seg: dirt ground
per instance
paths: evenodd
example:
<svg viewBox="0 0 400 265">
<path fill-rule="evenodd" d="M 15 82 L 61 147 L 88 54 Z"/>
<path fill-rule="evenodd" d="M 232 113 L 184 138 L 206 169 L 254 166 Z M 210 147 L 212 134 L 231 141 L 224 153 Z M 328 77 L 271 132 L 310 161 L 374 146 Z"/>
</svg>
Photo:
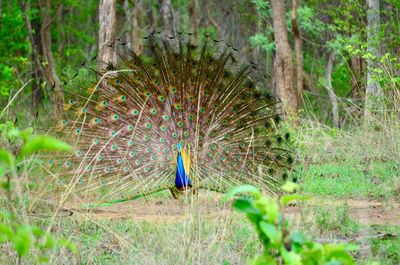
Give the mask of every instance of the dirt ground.
<svg viewBox="0 0 400 265">
<path fill-rule="evenodd" d="M 72 204 L 66 205 L 66 209 L 76 214 L 90 213 L 91 217 L 97 219 L 130 219 L 139 221 L 158 222 L 173 222 L 182 221 L 191 217 L 194 211 L 200 214 L 213 218 L 222 215 L 228 215 L 232 210 L 229 204 L 223 205 L 221 202 L 221 195 L 216 193 L 203 192 L 195 199 L 182 198 L 177 200 L 173 199 L 159 199 L 153 198 L 149 200 L 145 200 L 141 199 L 118 203 L 108 206 L 83 210 L 76 205 Z M 318 206 L 326 206 L 334 212 L 335 208 L 347 205 L 350 218 L 361 224 L 370 225 L 375 224 L 396 225 L 400 225 L 400 202 L 381 202 L 363 198 L 357 198 L 333 200 L 330 198 L 318 198 L 318 200 L 314 199 L 304 203 L 286 207 L 283 211 L 286 217 L 294 221 L 299 220 L 303 209 L 311 210 Z"/>
</svg>

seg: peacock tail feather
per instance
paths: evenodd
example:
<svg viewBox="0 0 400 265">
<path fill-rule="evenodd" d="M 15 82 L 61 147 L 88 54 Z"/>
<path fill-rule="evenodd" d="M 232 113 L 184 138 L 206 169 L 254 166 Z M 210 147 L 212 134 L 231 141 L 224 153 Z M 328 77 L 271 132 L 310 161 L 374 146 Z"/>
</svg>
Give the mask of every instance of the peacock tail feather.
<svg viewBox="0 0 400 265">
<path fill-rule="evenodd" d="M 185 173 L 189 177 L 192 188 L 222 191 L 243 183 L 255 184 L 271 192 L 277 192 L 282 175 L 286 176 L 293 160 L 286 145 L 290 137 L 289 133 L 279 135 L 276 124 L 280 120 L 275 109 L 277 104 L 268 94 L 257 87 L 256 82 L 251 76 L 252 68 L 239 66 L 229 48 L 220 53 L 211 45 L 208 37 L 199 48 L 188 41 L 180 39 L 178 48 L 174 48 L 151 34 L 143 56 L 129 52 L 121 57 L 122 65 L 117 68 L 110 65 L 109 72 L 103 73 L 99 79 L 80 93 L 71 94 L 64 106 L 65 118 L 57 123 L 53 130 L 54 134 L 66 140 L 76 148 L 74 154 L 59 154 L 55 157 L 42 157 L 49 160 L 47 170 L 54 185 L 60 189 L 73 188 L 74 192 L 86 200 L 100 202 L 130 199 L 156 191 L 175 187 L 177 164 L 178 145 L 182 147 L 181 154 Z"/>
</svg>

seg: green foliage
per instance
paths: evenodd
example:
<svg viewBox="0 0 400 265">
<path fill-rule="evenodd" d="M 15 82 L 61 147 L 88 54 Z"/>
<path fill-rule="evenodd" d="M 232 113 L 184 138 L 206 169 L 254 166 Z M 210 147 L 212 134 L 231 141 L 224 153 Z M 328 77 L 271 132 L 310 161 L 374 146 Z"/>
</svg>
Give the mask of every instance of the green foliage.
<svg viewBox="0 0 400 265">
<path fill-rule="evenodd" d="M 270 38 L 272 32 L 272 28 L 268 28 L 265 33 L 266 34 L 255 34 L 254 36 L 250 37 L 250 42 L 253 46 L 258 47 L 260 47 L 262 51 L 269 52 L 275 50 L 275 42 L 271 41 Z"/>
<path fill-rule="evenodd" d="M 25 144 L 21 151 L 21 155 L 25 156 L 31 154 L 35 152 L 52 151 L 71 151 L 72 147 L 66 143 L 55 138 L 50 136 L 42 135 L 38 135 L 40 136 L 35 136 L 29 139 Z"/>
<path fill-rule="evenodd" d="M 250 222 L 254 225 L 259 238 L 264 247 L 263 254 L 250 260 L 249 264 L 254 265 L 281 264 L 301 265 L 302 264 L 355 264 L 353 258 L 348 252 L 357 248 L 353 245 L 337 244 L 321 244 L 309 239 L 300 232 L 290 232 L 288 224 L 280 210 L 282 206 L 294 201 L 305 199 L 301 194 L 294 194 L 282 195 L 280 203 L 276 197 L 263 196 L 257 188 L 248 185 L 236 188 L 227 193 L 224 198 L 224 202 L 238 194 L 247 193 L 253 195 L 254 199 L 248 198 L 238 198 L 234 201 L 233 206 L 236 210 L 245 214 Z M 282 188 L 289 193 L 295 191 L 299 188 L 297 184 L 288 181 Z"/>
<path fill-rule="evenodd" d="M 49 233 L 36 226 L 27 224 L 19 224 L 12 220 L 12 218 L 7 213 L 3 212 L 0 215 L 0 243 L 5 243 L 7 242 L 11 244 L 17 253 L 19 257 L 28 257 L 32 250 L 36 251 L 35 263 L 47 263 L 49 260 L 46 254 L 49 251 L 64 247 L 68 248 L 71 252 L 76 253 L 76 249 L 74 245 L 63 239 L 57 240 Z"/>
<path fill-rule="evenodd" d="M 298 13 L 299 23 L 300 29 L 306 33 L 310 34 L 315 37 L 319 36 L 325 31 L 327 26 L 320 20 L 318 18 L 314 9 L 308 6 L 304 5 L 305 6 L 300 6 L 298 9 Z"/>
<path fill-rule="evenodd" d="M 19 72 L 24 72 L 24 69 L 28 67 L 29 63 L 27 53 L 29 49 L 29 43 L 26 39 L 27 33 L 23 16 L 17 1 L 11 1 L 7 6 L 7 13 L 3 8 L 0 31 L 0 97 L 8 98 L 12 89 L 20 86 L 19 80 L 17 77 Z"/>
<path fill-rule="evenodd" d="M 17 171 L 17 163 L 21 161 L 15 157 L 24 156 L 37 152 L 64 151 L 70 151 L 71 147 L 67 144 L 50 136 L 38 135 L 40 136 L 32 136 L 33 129 L 29 128 L 22 130 L 15 128 L 11 122 L 5 124 L 0 124 L 1 137 L 3 141 L 6 139 L 15 143 L 22 143 L 22 150 L 15 155 L 10 151 L 5 149 L 0 149 L 0 178 L 2 183 L 1 188 L 8 193 L 8 204 L 10 211 L 0 211 L 0 243 L 8 243 L 12 245 L 19 257 L 27 257 L 34 252 L 33 259 L 35 263 L 45 263 L 49 261 L 46 255 L 48 251 L 66 247 L 75 253 L 76 249 L 69 241 L 62 239 L 58 240 L 54 239 L 52 235 L 37 226 L 19 222 L 20 216 L 26 214 L 18 205 L 14 205 L 16 200 L 17 203 L 22 199 L 13 194 L 11 182 L 19 177 Z M 4 175 L 8 178 L 4 181 L 1 179 Z"/>
</svg>

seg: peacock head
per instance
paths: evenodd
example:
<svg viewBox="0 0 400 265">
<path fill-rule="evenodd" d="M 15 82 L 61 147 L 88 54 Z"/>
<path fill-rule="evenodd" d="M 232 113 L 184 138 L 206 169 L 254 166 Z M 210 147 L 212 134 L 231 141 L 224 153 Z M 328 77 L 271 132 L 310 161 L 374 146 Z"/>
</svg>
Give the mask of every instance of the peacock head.
<svg viewBox="0 0 400 265">
<path fill-rule="evenodd" d="M 177 149 L 178 153 L 180 153 L 182 149 L 182 147 L 180 143 L 177 144 Z"/>
</svg>

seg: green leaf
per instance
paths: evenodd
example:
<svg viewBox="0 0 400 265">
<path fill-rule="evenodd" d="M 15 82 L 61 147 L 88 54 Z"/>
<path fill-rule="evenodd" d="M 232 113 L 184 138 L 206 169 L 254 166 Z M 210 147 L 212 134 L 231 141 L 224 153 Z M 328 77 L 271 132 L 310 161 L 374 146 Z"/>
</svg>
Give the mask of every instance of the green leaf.
<svg viewBox="0 0 400 265">
<path fill-rule="evenodd" d="M 32 234 L 36 236 L 36 237 L 40 237 L 44 235 L 45 233 L 42 229 L 36 226 L 31 226 L 31 230 Z"/>
<path fill-rule="evenodd" d="M 2 189 L 7 191 L 10 190 L 10 183 L 6 181 L 4 182 L 0 182 L 0 185 Z"/>
<path fill-rule="evenodd" d="M 291 193 L 299 189 L 299 185 L 290 181 L 287 182 L 281 187 L 283 191 Z"/>
<path fill-rule="evenodd" d="M 5 175 L 6 169 L 2 166 L 0 166 L 0 178 L 1 178 Z"/>
<path fill-rule="evenodd" d="M 252 185 L 241 185 L 231 190 L 224 195 L 222 199 L 222 202 L 225 202 L 232 198 L 236 195 L 242 193 L 250 193 L 256 197 L 257 199 L 261 194 L 260 190 L 256 187 Z"/>
<path fill-rule="evenodd" d="M 276 226 L 265 221 L 260 221 L 259 224 L 259 226 L 261 230 L 270 240 L 273 245 L 278 245 L 280 241 L 280 234 L 277 229 Z"/>
<path fill-rule="evenodd" d="M 298 254 L 292 251 L 287 251 L 284 246 L 281 246 L 281 252 L 284 262 L 284 264 L 291 265 L 302 265 L 301 258 L 302 257 Z"/>
<path fill-rule="evenodd" d="M 265 196 L 263 196 L 256 200 L 255 201 L 255 206 L 260 209 L 260 210 L 265 212 L 266 220 L 267 218 L 268 222 L 273 223 L 276 221 L 279 215 L 279 206 L 277 202 L 276 198 L 272 198 L 272 199 Z"/>
<path fill-rule="evenodd" d="M 28 140 L 24 146 L 21 151 L 21 154 L 24 156 L 39 151 L 49 152 L 52 151 L 71 151 L 72 147 L 66 143 L 53 137 L 45 135 L 38 135 L 40 136 L 35 136 Z"/>
<path fill-rule="evenodd" d="M 289 194 L 287 195 L 283 195 L 280 200 L 282 206 L 285 206 L 291 202 L 296 201 L 303 201 L 311 199 L 311 196 L 296 194 Z"/>
<path fill-rule="evenodd" d="M 251 200 L 246 198 L 239 198 L 241 199 L 236 199 L 233 204 L 233 207 L 237 210 L 246 213 L 253 213 L 258 214 L 260 213 L 258 209 L 254 207 L 254 206 Z"/>
<path fill-rule="evenodd" d="M 333 261 L 330 261 L 324 264 L 327 265 L 342 265 L 342 262 L 335 260 L 331 260 Z"/>
<path fill-rule="evenodd" d="M 276 265 L 278 264 L 276 260 L 268 254 L 264 254 L 263 256 L 260 256 L 250 260 L 248 263 L 248 265 Z"/>
<path fill-rule="evenodd" d="M 10 240 L 12 240 L 14 237 L 14 232 L 11 227 L 4 224 L 0 223 L 0 243 Z"/>
<path fill-rule="evenodd" d="M 20 136 L 20 131 L 16 128 L 11 128 L 7 133 L 7 138 L 12 141 L 16 141 Z"/>
<path fill-rule="evenodd" d="M 32 134 L 33 132 L 33 128 L 31 127 L 29 127 L 19 132 L 19 136 L 26 142 Z"/>
<path fill-rule="evenodd" d="M 346 250 L 346 245 L 344 244 L 327 244 L 323 246 L 326 253 L 326 259 L 327 261 L 331 261 L 338 260 L 345 264 L 355 264 L 352 257 Z"/>
<path fill-rule="evenodd" d="M 55 243 L 56 243 L 54 240 L 52 235 L 48 234 L 45 237 L 45 241 L 43 245 L 42 246 L 43 248 L 48 249 L 53 249 L 55 247 Z"/>
<path fill-rule="evenodd" d="M 17 229 L 14 240 L 14 246 L 19 256 L 24 256 L 28 254 L 32 243 L 32 240 L 30 234 L 30 229 L 26 226 L 22 225 L 17 228 Z"/>
<path fill-rule="evenodd" d="M 307 241 L 307 238 L 304 236 L 305 235 L 299 232 L 292 232 L 290 236 L 290 240 L 294 242 L 302 245 L 303 244 Z"/>
<path fill-rule="evenodd" d="M 350 252 L 359 250 L 360 248 L 358 245 L 354 244 L 346 244 L 345 247 L 346 251 L 350 251 Z"/>
<path fill-rule="evenodd" d="M 0 161 L 2 161 L 11 168 L 14 169 L 15 164 L 14 163 L 14 158 L 12 154 L 8 151 L 4 149 L 0 149 Z"/>
<path fill-rule="evenodd" d="M 262 220 L 262 214 L 261 216 L 260 212 L 256 212 L 258 213 L 247 213 L 246 215 L 249 221 L 254 224 L 258 224 L 259 221 Z"/>
</svg>

